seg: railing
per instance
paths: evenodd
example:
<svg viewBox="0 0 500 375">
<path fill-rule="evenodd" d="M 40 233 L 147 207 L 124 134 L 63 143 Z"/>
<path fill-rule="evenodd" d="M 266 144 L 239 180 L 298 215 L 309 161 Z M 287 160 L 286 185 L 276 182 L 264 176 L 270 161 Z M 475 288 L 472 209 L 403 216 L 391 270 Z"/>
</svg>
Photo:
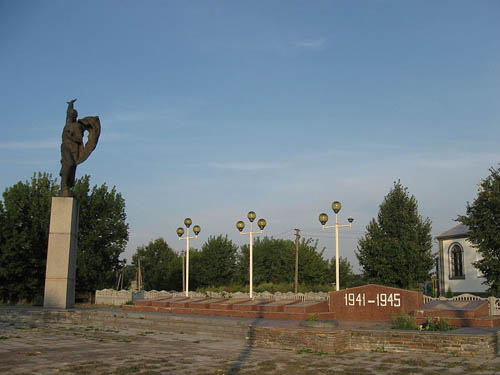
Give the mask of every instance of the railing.
<svg viewBox="0 0 500 375">
<path fill-rule="evenodd" d="M 432 301 L 456 301 L 467 302 L 477 300 L 487 300 L 487 298 L 481 297 L 467 293 L 463 293 L 465 294 L 458 295 L 450 298 L 442 297 L 435 297 L 425 296 L 424 294 L 424 303 L 426 303 Z"/>
<path fill-rule="evenodd" d="M 162 298 L 177 297 L 185 297 L 185 292 L 167 291 L 155 291 L 157 290 L 136 292 L 126 291 L 118 291 L 110 289 L 104 289 L 106 290 L 96 291 L 96 303 L 116 304 L 113 302 L 123 301 L 123 303 L 132 300 L 141 299 L 150 300 Z M 329 301 L 329 293 L 323 292 L 294 293 L 290 292 L 284 293 L 279 292 L 273 293 L 265 291 L 258 293 L 254 293 L 254 299 L 261 300 L 290 300 L 311 301 Z M 192 298 L 199 297 L 242 299 L 249 299 L 249 294 L 240 292 L 229 293 L 224 291 L 220 292 L 195 292 L 191 291 L 188 296 Z M 116 297 L 120 292 L 124 296 L 120 299 Z"/>
<path fill-rule="evenodd" d="M 466 302 L 478 300 L 484 301 L 488 301 L 489 307 L 490 316 L 496 316 L 500 315 L 500 298 L 492 297 L 487 297 L 487 298 L 474 295 L 467 293 L 462 294 L 450 298 L 442 297 L 437 297 L 437 298 L 424 295 L 424 304 L 433 301 L 453 301 Z"/>
</svg>

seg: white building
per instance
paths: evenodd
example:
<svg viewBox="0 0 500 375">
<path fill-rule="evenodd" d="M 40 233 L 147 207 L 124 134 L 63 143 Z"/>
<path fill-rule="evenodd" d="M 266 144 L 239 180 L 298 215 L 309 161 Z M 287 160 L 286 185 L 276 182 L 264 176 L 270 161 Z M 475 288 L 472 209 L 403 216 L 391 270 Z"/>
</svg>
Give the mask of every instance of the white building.
<svg viewBox="0 0 500 375">
<path fill-rule="evenodd" d="M 444 296 L 450 287 L 454 294 L 464 293 L 479 294 L 486 293 L 488 286 L 483 284 L 485 280 L 480 271 L 474 267 L 473 263 L 480 259 L 480 255 L 477 251 L 466 238 L 469 231 L 468 227 L 462 224 L 456 226 L 440 234 L 436 238 L 439 243 L 438 271 L 437 269 L 440 294 Z"/>
</svg>

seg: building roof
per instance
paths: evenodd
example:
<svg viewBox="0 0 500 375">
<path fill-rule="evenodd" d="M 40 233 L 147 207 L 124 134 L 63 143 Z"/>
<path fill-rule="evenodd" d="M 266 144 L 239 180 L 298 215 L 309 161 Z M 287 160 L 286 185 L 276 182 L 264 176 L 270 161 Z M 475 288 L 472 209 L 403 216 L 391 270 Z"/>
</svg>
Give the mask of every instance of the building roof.
<svg viewBox="0 0 500 375">
<path fill-rule="evenodd" d="M 469 226 L 467 226 L 463 224 L 459 224 L 436 236 L 436 239 L 440 240 L 443 239 L 458 238 L 462 238 L 467 237 L 467 236 L 470 231 L 468 227 Z"/>
</svg>

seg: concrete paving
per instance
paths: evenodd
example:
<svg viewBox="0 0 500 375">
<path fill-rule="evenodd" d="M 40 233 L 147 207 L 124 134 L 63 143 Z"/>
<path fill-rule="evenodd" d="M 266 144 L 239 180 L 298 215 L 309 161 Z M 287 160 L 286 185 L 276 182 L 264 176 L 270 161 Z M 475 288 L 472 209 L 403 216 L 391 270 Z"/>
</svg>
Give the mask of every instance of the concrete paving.
<svg viewBox="0 0 500 375">
<path fill-rule="evenodd" d="M 288 351 L 255 347 L 251 339 L 221 339 L 208 335 L 179 332 L 158 332 L 124 328 L 114 329 L 105 329 L 92 326 L 40 323 L 0 322 L 0 374 L 7 374 L 166 374 L 204 374 L 211 375 L 234 374 L 288 374 L 340 374 L 344 375 L 383 374 L 419 374 L 432 375 L 455 374 L 483 375 L 498 374 L 500 369 L 500 357 L 489 360 L 448 356 L 422 355 L 376 352 L 365 353 L 349 352 L 330 354 L 309 350 Z M 268 324 L 292 324 L 288 323 L 268 322 Z"/>
</svg>

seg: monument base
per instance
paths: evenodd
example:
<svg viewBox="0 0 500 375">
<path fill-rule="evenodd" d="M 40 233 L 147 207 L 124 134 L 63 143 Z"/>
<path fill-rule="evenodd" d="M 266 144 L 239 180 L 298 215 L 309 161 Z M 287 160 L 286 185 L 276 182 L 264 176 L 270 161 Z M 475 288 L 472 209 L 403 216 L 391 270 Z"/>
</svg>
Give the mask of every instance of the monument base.
<svg viewBox="0 0 500 375">
<path fill-rule="evenodd" d="M 50 223 L 46 272 L 44 299 L 44 308 L 53 308 L 68 309 L 74 307 L 75 299 L 75 287 L 76 265 L 79 209 L 78 202 L 75 198 L 69 197 L 53 197 L 52 199 Z"/>
</svg>

